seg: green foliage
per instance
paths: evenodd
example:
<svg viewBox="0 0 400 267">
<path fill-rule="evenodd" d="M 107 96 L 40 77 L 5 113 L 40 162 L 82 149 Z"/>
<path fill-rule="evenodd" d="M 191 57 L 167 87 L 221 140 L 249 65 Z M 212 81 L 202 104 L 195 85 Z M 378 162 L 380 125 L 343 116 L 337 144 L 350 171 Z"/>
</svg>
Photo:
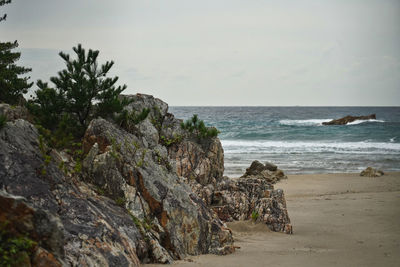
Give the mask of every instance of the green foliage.
<svg viewBox="0 0 400 267">
<path fill-rule="evenodd" d="M 147 118 L 148 114 L 150 113 L 150 109 L 146 108 L 143 108 L 143 109 L 138 115 L 134 110 L 130 112 L 124 109 L 116 119 L 116 122 L 123 128 L 128 131 L 132 131 L 135 125 L 136 125 Z"/>
<path fill-rule="evenodd" d="M 58 168 L 62 171 L 63 171 L 64 174 L 68 174 L 68 169 L 65 165 L 64 161 L 61 161 L 58 166 Z"/>
<path fill-rule="evenodd" d="M 167 147 L 168 147 L 176 143 L 178 143 L 182 141 L 183 137 L 182 135 L 174 135 L 172 139 L 166 137 L 162 135 L 160 137 L 161 144 L 162 144 Z"/>
<path fill-rule="evenodd" d="M 95 191 L 100 195 L 105 195 L 105 190 L 102 188 L 98 186 L 97 185 Z"/>
<path fill-rule="evenodd" d="M 126 203 L 126 199 L 124 197 L 120 197 L 116 199 L 115 200 L 116 204 L 122 207 L 124 207 Z"/>
<path fill-rule="evenodd" d="M 98 116 L 105 118 L 113 117 L 113 113 L 121 112 L 130 101 L 119 99 L 120 93 L 126 89 L 126 85 L 115 87 L 119 77 L 110 78 L 106 76 L 115 62 L 109 61 L 100 66 L 97 62 L 99 51 L 90 49 L 86 52 L 79 43 L 78 46 L 72 48 L 76 55 L 76 59 L 71 59 L 69 54 L 61 52 L 59 54 L 66 64 L 66 69 L 59 72 L 57 77 L 51 77 L 50 81 L 54 84 L 54 88 L 50 88 L 48 84 L 40 80 L 36 83 L 39 89 L 36 92 L 36 97 L 29 101 L 28 107 L 32 114 L 36 116 L 38 123 L 51 130 L 59 127 L 56 122 L 60 121 L 66 114 L 68 117 L 68 126 L 73 128 L 72 132 L 76 138 L 81 138 L 90 120 Z"/>
<path fill-rule="evenodd" d="M 28 89 L 32 86 L 33 83 L 28 83 L 29 77 L 20 78 L 19 75 L 23 75 L 31 71 L 31 69 L 15 65 L 18 60 L 19 60 L 21 53 L 17 52 L 10 51 L 18 47 L 18 41 L 13 42 L 0 42 L 0 102 L 5 102 L 11 104 L 22 104 L 24 101 L 23 94 L 27 93 Z M 11 0 L 0 0 L 0 7 L 7 4 L 11 4 Z M 0 15 L 0 22 L 6 19 L 7 14 L 3 14 L 5 15 Z"/>
<path fill-rule="evenodd" d="M 138 218 L 135 216 L 129 211 L 128 211 L 135 225 L 139 230 L 141 232 L 142 236 L 145 236 L 145 230 L 148 231 L 152 230 L 153 224 L 150 219 L 146 218 L 143 221 Z"/>
<path fill-rule="evenodd" d="M 215 137 L 220 133 L 217 129 L 213 127 L 209 128 L 206 127 L 203 120 L 199 120 L 197 114 L 194 114 L 192 118 L 186 121 L 181 123 L 181 128 L 190 132 L 191 133 L 195 133 L 199 139 L 210 138 Z"/>
<path fill-rule="evenodd" d="M 40 89 L 36 91 L 36 97 L 32 100 L 28 101 L 27 106 L 31 114 L 35 115 L 35 120 L 37 124 L 39 124 L 45 128 L 53 131 L 59 127 L 59 122 L 62 121 L 65 125 L 68 120 L 71 123 L 72 120 L 68 114 L 63 114 L 65 107 L 65 100 L 63 95 L 61 92 L 49 87 L 48 84 L 38 80 L 37 85 Z"/>
<path fill-rule="evenodd" d="M 51 161 L 51 157 L 47 153 L 46 143 L 50 147 L 63 149 L 71 155 L 75 162 L 75 165 L 71 173 L 80 173 L 82 169 L 82 162 L 84 154 L 82 148 L 82 142 L 75 142 L 71 133 L 64 132 L 60 129 L 56 130 L 54 134 L 50 131 L 39 125 L 36 126 L 40 134 L 39 139 L 39 148 L 43 158 L 45 159 L 44 163 L 41 169 L 41 174 L 43 175 L 47 174 L 45 169 Z M 68 168 L 64 165 L 64 161 L 59 163 L 58 168 L 66 174 L 68 173 Z"/>
<path fill-rule="evenodd" d="M 50 163 L 52 158 L 51 157 L 48 153 L 47 151 L 47 147 L 46 147 L 43 135 L 40 135 L 39 138 L 39 149 L 42 156 L 44 160 L 44 162 L 41 166 L 41 170 L 40 171 L 41 175 L 46 175 L 46 168 Z"/>
<path fill-rule="evenodd" d="M 142 224 L 140 220 L 135 216 L 131 213 L 130 214 L 132 219 L 137 228 L 140 230 L 142 229 Z"/>
<path fill-rule="evenodd" d="M 121 151 L 121 145 L 117 143 L 115 138 L 113 137 L 108 138 L 111 139 L 111 152 L 110 152 L 112 157 L 117 160 L 120 160 L 120 156 L 119 152 Z"/>
<path fill-rule="evenodd" d="M 147 149 L 143 149 L 142 151 L 141 158 L 139 161 L 139 162 L 136 163 L 136 167 L 142 167 L 144 164 L 144 159 L 147 152 Z"/>
<path fill-rule="evenodd" d="M 9 267 L 14 266 L 18 266 L 22 263 L 25 258 L 29 258 L 33 253 L 37 243 L 25 236 L 13 233 L 7 229 L 8 221 L 6 221 L 0 224 L 0 266 L 5 266 Z"/>
<path fill-rule="evenodd" d="M 66 148 L 71 149 L 74 145 L 74 137 L 73 130 L 77 128 L 71 125 L 72 122 L 66 113 L 59 122 L 57 127 L 51 131 L 39 124 L 36 124 L 36 127 L 41 135 L 43 135 L 49 146 L 57 149 L 61 149 Z"/>
<path fill-rule="evenodd" d="M 19 60 L 21 53 L 19 52 L 10 51 L 18 47 L 18 41 L 12 42 L 0 42 L 0 102 L 5 102 L 11 104 L 21 104 L 23 101 L 23 94 L 27 93 L 28 89 L 32 86 L 33 83 L 27 83 L 30 77 L 26 77 L 22 78 L 18 76 L 28 73 L 32 69 L 19 66 L 15 63 Z"/>
<path fill-rule="evenodd" d="M 252 211 L 251 217 L 253 222 L 255 222 L 259 217 L 259 213 L 256 211 Z"/>
<path fill-rule="evenodd" d="M 72 142 L 70 145 L 71 149 L 71 153 L 73 158 L 75 162 L 74 170 L 74 173 L 81 173 L 82 171 L 82 162 L 84 157 L 84 153 L 82 147 L 82 143 L 80 142 Z"/>
<path fill-rule="evenodd" d="M 1 129 L 5 126 L 7 121 L 7 117 L 5 115 L 1 114 L 0 117 L 0 129 Z"/>
</svg>

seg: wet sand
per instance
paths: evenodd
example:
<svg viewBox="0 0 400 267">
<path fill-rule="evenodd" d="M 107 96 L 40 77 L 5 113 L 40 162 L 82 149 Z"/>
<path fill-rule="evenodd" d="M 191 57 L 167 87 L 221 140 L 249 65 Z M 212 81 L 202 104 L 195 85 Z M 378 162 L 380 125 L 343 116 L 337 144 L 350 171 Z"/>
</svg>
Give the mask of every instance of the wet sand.
<svg viewBox="0 0 400 267">
<path fill-rule="evenodd" d="M 185 266 L 334 266 L 400 266 L 400 173 L 389 173 L 382 177 L 375 178 L 361 177 L 357 174 L 290 175 L 288 180 L 283 180 L 274 187 L 284 189 L 286 197 L 289 215 L 291 219 L 294 231 L 293 235 L 271 232 L 265 225 L 248 222 L 236 222 L 227 224 L 233 231 L 235 239 L 235 245 L 242 247 L 233 254 L 225 256 L 205 255 L 189 257 L 182 261 L 177 261 L 172 265 Z"/>
</svg>

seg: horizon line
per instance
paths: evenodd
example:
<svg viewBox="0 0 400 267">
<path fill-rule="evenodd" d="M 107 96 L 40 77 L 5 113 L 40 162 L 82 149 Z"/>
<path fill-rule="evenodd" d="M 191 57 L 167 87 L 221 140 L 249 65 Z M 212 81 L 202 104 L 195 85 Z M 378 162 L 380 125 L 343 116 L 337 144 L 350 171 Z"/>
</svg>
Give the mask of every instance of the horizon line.
<svg viewBox="0 0 400 267">
<path fill-rule="evenodd" d="M 327 106 L 321 105 L 168 105 L 171 107 L 391 107 L 400 108 L 400 105 L 396 106 L 390 105 L 381 105 L 371 106 L 365 105 L 361 106 L 353 105 L 336 105 L 338 106 L 332 105 L 325 105 Z"/>
</svg>

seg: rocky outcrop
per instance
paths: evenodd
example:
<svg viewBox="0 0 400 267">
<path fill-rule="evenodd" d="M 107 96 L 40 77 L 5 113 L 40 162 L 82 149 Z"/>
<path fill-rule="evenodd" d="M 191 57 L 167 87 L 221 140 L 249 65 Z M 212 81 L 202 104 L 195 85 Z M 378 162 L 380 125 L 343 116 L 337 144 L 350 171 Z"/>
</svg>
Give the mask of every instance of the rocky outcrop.
<svg viewBox="0 0 400 267">
<path fill-rule="evenodd" d="M 365 170 L 361 171 L 360 176 L 373 177 L 379 177 L 384 175 L 384 172 L 380 170 L 372 168 L 373 167 L 367 167 Z"/>
<path fill-rule="evenodd" d="M 179 120 L 169 113 L 167 104 L 151 96 L 138 94 L 133 96 L 121 96 L 132 103 L 125 110 L 136 115 L 146 109 L 150 110 L 147 118 L 129 125 L 129 129 L 125 129 L 101 118 L 93 120 L 86 131 L 82 148 L 83 159 L 75 159 L 66 151 L 57 151 L 46 146 L 35 127 L 19 115 L 7 115 L 9 120 L 0 131 L 0 188 L 4 191 L 0 197 L 0 219 L 10 221 L 16 235 L 26 235 L 38 244 L 26 260 L 37 266 L 57 266 L 61 265 L 82 266 L 136 266 L 148 262 L 168 263 L 186 256 L 208 253 L 225 254 L 234 252 L 232 233 L 225 226 L 223 221 L 252 219 L 267 224 L 273 231 L 291 232 L 290 220 L 287 214 L 283 191 L 274 189 L 272 183 L 278 180 L 278 168 L 272 164 L 264 164 L 259 173 L 251 168 L 247 176 L 234 180 L 223 176 L 224 166 L 222 146 L 218 138 L 200 138 L 182 129 Z M 19 216 L 16 207 L 21 207 L 24 216 Z M 30 227 L 20 228 L 21 223 Z M 275 175 L 267 178 L 266 173 Z"/>
<path fill-rule="evenodd" d="M 321 124 L 326 125 L 345 125 L 351 122 L 358 120 L 367 120 L 376 119 L 376 114 L 370 114 L 372 115 L 362 116 L 351 116 L 349 115 L 342 118 L 333 120 L 328 122 L 324 122 Z"/>
<path fill-rule="evenodd" d="M 210 205 L 220 218 L 225 221 L 242 220 L 251 220 L 264 223 L 273 231 L 284 232 L 288 234 L 292 234 L 292 228 L 286 207 L 286 203 L 282 189 L 275 190 L 272 184 L 265 179 L 253 178 L 244 178 L 232 179 L 224 177 L 214 192 Z"/>
<path fill-rule="evenodd" d="M 187 255 L 196 255 L 206 253 L 222 254 L 233 250 L 233 240 L 229 231 L 223 229 L 223 224 L 204 204 L 190 189 L 186 184 L 182 183 L 177 175 L 172 170 L 165 147 L 158 145 L 153 149 L 146 148 L 145 143 L 135 135 L 119 129 L 112 124 L 102 119 L 98 119 L 91 122 L 85 134 L 84 143 L 85 150 L 88 150 L 88 155 L 83 164 L 84 178 L 89 182 L 100 188 L 106 195 L 118 201 L 138 220 L 146 222 L 148 230 L 146 234 L 148 240 L 157 250 L 153 249 L 152 252 L 157 262 L 168 263 L 175 259 L 181 259 Z"/>
<path fill-rule="evenodd" d="M 270 183 L 275 183 L 282 179 L 286 179 L 287 177 L 282 170 L 278 169 L 277 166 L 271 163 L 267 162 L 264 164 L 260 163 L 260 162 L 256 160 L 252 162 L 250 167 L 246 169 L 246 171 L 242 178 L 252 178 L 263 179 Z"/>
<path fill-rule="evenodd" d="M 176 169 L 177 175 L 196 181 L 204 186 L 208 184 L 214 184 L 223 176 L 224 168 L 224 152 L 220 141 L 217 137 L 201 139 L 194 135 L 182 129 L 180 125 L 183 120 L 175 119 L 172 114 L 168 114 L 164 119 L 161 132 L 161 137 L 168 148 L 168 153 Z"/>
<path fill-rule="evenodd" d="M 0 187 L 9 194 L 24 197 L 29 205 L 36 210 L 34 213 L 43 214 L 50 214 L 62 223 L 59 228 L 63 228 L 63 239 L 64 253 L 53 253 L 58 250 L 57 245 L 46 243 L 39 238 L 39 244 L 44 243 L 43 248 L 47 251 L 41 250 L 40 257 L 36 259 L 41 262 L 46 258 L 54 256 L 56 261 L 63 262 L 67 265 L 76 266 L 138 266 L 140 262 L 137 255 L 146 253 L 147 247 L 139 230 L 129 214 L 112 200 L 97 193 L 88 185 L 79 181 L 74 176 L 68 175 L 61 171 L 53 160 L 47 164 L 43 159 L 44 154 L 50 154 L 50 149 L 40 147 L 38 139 L 39 135 L 34 126 L 23 120 L 16 120 L 0 130 Z M 49 227 L 47 220 L 37 220 L 34 229 L 45 229 L 54 231 L 55 227 Z M 6 209 L 0 209 L 6 220 L 11 220 L 16 213 L 3 214 Z M 30 237 L 30 231 L 24 232 Z"/>
<path fill-rule="evenodd" d="M 29 118 L 29 114 L 26 108 L 21 106 L 12 106 L 8 104 L 2 103 L 0 103 L 0 115 L 2 115 L 4 116 L 10 121 L 18 119 L 23 119 L 28 120 Z"/>
<path fill-rule="evenodd" d="M 218 214 L 219 218 L 224 221 L 242 220 L 246 220 L 254 218 L 255 221 L 266 223 L 271 230 L 288 233 L 292 233 L 292 228 L 287 211 L 285 198 L 282 190 L 275 190 L 272 184 L 282 179 L 287 178 L 281 169 L 280 171 L 275 164 L 267 162 L 265 165 L 255 160 L 241 178 L 233 180 L 227 177 L 222 177 L 223 173 L 223 148 L 218 138 L 202 140 L 197 139 L 185 132 L 180 127 L 180 121 L 170 116 L 164 123 L 170 131 L 164 131 L 163 134 L 172 139 L 178 135 L 182 137 L 179 142 L 173 143 L 169 146 L 168 152 L 179 175 L 185 178 L 184 180 L 201 199 Z"/>
</svg>

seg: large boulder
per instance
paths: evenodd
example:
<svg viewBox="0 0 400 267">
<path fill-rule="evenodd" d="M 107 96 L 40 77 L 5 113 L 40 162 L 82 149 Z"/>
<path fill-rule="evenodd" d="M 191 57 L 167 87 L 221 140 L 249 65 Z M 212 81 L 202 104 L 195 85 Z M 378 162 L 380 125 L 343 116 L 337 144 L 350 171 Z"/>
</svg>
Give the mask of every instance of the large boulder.
<svg viewBox="0 0 400 267">
<path fill-rule="evenodd" d="M 287 177 L 283 172 L 283 171 L 277 168 L 277 166 L 269 162 L 267 162 L 263 164 L 257 160 L 256 160 L 252 162 L 250 167 L 246 169 L 246 171 L 242 178 L 251 178 L 264 179 L 270 183 L 275 183 L 282 179 L 286 179 Z"/>
<path fill-rule="evenodd" d="M 153 253 L 156 257 L 154 261 L 166 263 L 170 262 L 174 259 L 181 259 L 187 255 L 196 255 L 204 253 L 224 254 L 233 250 L 231 233 L 223 228 L 223 223 L 204 204 L 196 195 L 192 193 L 189 186 L 182 182 L 171 167 L 165 147 L 158 145 L 153 149 L 146 148 L 142 139 L 138 137 L 141 133 L 129 133 L 102 119 L 96 119 L 91 122 L 86 132 L 84 140 L 85 151 L 89 153 L 83 163 L 84 179 L 98 187 L 107 195 L 119 202 L 124 207 L 138 220 L 145 221 L 149 231 L 148 239 L 150 243 L 154 245 Z"/>
<path fill-rule="evenodd" d="M 367 167 L 365 170 L 361 171 L 360 176 L 373 177 L 379 177 L 384 175 L 384 172 L 380 170 L 370 167 Z"/>
<path fill-rule="evenodd" d="M 275 190 L 272 184 L 265 179 L 253 178 L 244 178 L 232 179 L 226 177 L 219 183 L 214 192 L 210 205 L 223 221 L 244 220 L 251 220 L 264 223 L 273 231 L 282 232 L 292 234 L 292 228 L 288 214 L 284 194 L 282 190 Z"/>
<path fill-rule="evenodd" d="M 138 114 L 144 110 L 142 109 L 150 109 L 150 112 L 148 116 L 150 120 L 159 120 L 163 118 L 166 114 L 168 110 L 168 104 L 159 99 L 152 96 L 153 95 L 139 94 L 132 95 L 121 95 L 120 97 L 129 101 L 131 103 L 124 108 L 131 113 L 133 111 Z"/>
<path fill-rule="evenodd" d="M 349 115 L 339 119 L 332 120 L 328 122 L 324 122 L 321 124 L 326 125 L 344 125 L 357 120 L 367 120 L 376 119 L 376 114 L 369 114 L 371 115 L 363 116 L 351 116 Z"/>
</svg>

